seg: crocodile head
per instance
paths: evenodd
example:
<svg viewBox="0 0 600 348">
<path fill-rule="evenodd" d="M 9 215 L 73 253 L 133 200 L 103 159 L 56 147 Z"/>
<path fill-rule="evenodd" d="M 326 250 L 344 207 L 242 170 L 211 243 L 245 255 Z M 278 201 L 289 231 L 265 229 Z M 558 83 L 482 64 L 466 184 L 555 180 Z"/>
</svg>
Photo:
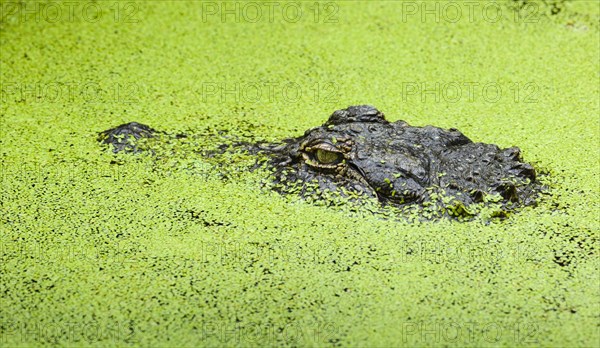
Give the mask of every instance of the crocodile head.
<svg viewBox="0 0 600 348">
<path fill-rule="evenodd" d="M 466 205 L 483 201 L 487 195 L 493 195 L 506 203 L 510 202 L 533 203 L 531 183 L 535 181 L 535 170 L 531 165 L 521 162 L 519 149 L 515 147 L 501 149 L 495 145 L 473 142 L 455 128 L 447 130 L 432 126 L 414 127 L 403 121 L 388 122 L 382 113 L 372 106 L 362 105 L 335 111 L 323 125 L 306 131 L 303 136 L 285 140 L 284 145 L 266 148 L 262 151 L 272 156 L 271 165 L 275 168 L 274 179 L 280 191 L 299 190 L 303 195 L 315 188 L 321 191 L 335 191 L 348 196 L 373 197 L 384 203 L 399 206 L 427 201 L 442 191 Z"/>
<path fill-rule="evenodd" d="M 335 111 L 323 125 L 307 130 L 303 136 L 286 139 L 279 143 L 238 143 L 232 147 L 255 154 L 266 155 L 272 174 L 273 188 L 282 193 L 299 193 L 304 197 L 316 195 L 327 201 L 329 195 L 325 192 L 336 192 L 351 199 L 374 198 L 386 205 L 401 207 L 409 205 L 427 205 L 438 206 L 448 213 L 448 207 L 461 207 L 463 213 L 472 214 L 465 207 L 475 203 L 486 202 L 499 203 L 504 208 L 533 204 L 541 186 L 537 183 L 535 170 L 530 164 L 522 162 L 519 147 L 501 149 L 494 144 L 475 143 L 456 129 L 444 129 L 432 126 L 414 127 L 403 121 L 388 122 L 382 113 L 372 106 L 361 105 Z M 113 152 L 139 152 L 136 141 L 141 138 L 149 138 L 162 133 L 144 125 L 133 122 L 100 133 L 99 140 L 104 143 L 113 145 Z M 232 146 L 223 144 L 216 153 L 227 151 Z M 181 138 L 187 135 L 178 135 L 174 138 Z"/>
</svg>

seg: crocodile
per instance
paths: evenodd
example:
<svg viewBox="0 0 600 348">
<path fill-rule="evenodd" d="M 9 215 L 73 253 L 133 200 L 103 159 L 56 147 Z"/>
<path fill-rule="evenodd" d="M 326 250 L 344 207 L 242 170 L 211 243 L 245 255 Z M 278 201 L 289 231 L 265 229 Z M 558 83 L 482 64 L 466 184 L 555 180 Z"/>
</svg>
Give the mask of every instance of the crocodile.
<svg viewBox="0 0 600 348">
<path fill-rule="evenodd" d="M 536 171 L 532 165 L 522 161 L 519 147 L 500 148 L 496 145 L 472 141 L 455 128 L 445 129 L 428 125 L 423 127 L 411 126 L 405 121 L 388 122 L 382 112 L 369 105 L 358 105 L 335 111 L 323 125 L 305 131 L 304 135 L 274 143 L 264 142 L 238 142 L 230 146 L 223 146 L 223 151 L 240 150 L 267 158 L 266 164 L 270 169 L 271 187 L 281 193 L 296 193 L 303 197 L 313 195 L 315 191 L 322 193 L 335 193 L 354 200 L 374 199 L 383 206 L 390 206 L 398 208 L 432 206 L 437 206 L 444 216 L 465 217 L 473 216 L 470 206 L 494 204 L 502 217 L 519 207 L 535 205 L 543 186 L 537 180 Z M 132 122 L 101 132 L 98 140 L 105 144 L 112 144 L 114 152 L 139 152 L 134 140 L 153 137 L 160 132 L 146 125 Z M 327 199 L 332 195 L 322 194 L 320 199 Z"/>
</svg>

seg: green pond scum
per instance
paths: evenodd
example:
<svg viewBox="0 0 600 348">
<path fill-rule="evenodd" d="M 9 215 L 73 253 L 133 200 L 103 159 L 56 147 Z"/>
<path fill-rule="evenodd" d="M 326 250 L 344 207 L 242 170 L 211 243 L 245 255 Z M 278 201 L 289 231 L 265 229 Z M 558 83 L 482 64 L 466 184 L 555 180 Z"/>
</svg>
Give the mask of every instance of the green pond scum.
<svg viewBox="0 0 600 348">
<path fill-rule="evenodd" d="M 0 345 L 4 347 L 55 346 L 190 346 L 253 346 L 556 347 L 596 347 L 600 341 L 599 203 L 600 3 L 594 0 L 442 1 L 149 1 L 1 1 L 0 6 Z M 402 119 L 413 125 L 459 129 L 473 141 L 520 147 L 524 160 L 534 166 L 549 189 L 537 206 L 524 208 L 503 218 L 495 218 L 493 208 L 468 221 L 419 219 L 423 211 L 405 211 L 406 219 L 389 218 L 398 214 L 371 203 L 351 204 L 339 197 L 280 195 L 265 183 L 268 168 L 251 169 L 257 157 L 232 151 L 211 157 L 200 151 L 242 139 L 281 140 L 322 124 L 334 110 L 361 104 L 373 104 L 393 121 Z M 164 156 L 114 153 L 97 143 L 98 132 L 133 120 L 172 133 L 198 135 L 153 147 Z M 458 216 L 468 214 L 463 206 L 448 204 Z"/>
</svg>

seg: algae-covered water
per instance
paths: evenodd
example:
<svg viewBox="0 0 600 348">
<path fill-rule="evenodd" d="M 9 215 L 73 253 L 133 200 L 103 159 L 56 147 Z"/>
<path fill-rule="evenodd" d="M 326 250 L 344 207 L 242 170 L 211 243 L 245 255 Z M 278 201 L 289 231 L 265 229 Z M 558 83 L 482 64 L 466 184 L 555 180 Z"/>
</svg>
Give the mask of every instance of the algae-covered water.
<svg viewBox="0 0 600 348">
<path fill-rule="evenodd" d="M 600 4 L 596 1 L 446 1 L 384 1 L 295 2 L 125 1 L 59 2 L 0 1 L 1 162 L 0 247 L 0 345 L 5 346 L 521 346 L 596 346 L 600 343 L 599 186 Z M 538 206 L 526 208 L 504 220 L 414 222 L 389 220 L 365 210 L 317 204 L 266 190 L 262 184 L 266 172 L 231 169 L 248 159 L 236 154 L 227 159 L 229 169 L 204 159 L 194 150 L 234 135 L 272 140 L 301 135 L 306 129 L 322 124 L 332 111 L 356 104 L 374 104 L 392 121 L 402 119 L 413 125 L 457 128 L 473 140 L 521 148 L 524 159 L 543 173 L 550 190 Z M 98 132 L 132 120 L 163 130 L 198 135 L 197 139 L 173 147 L 174 157 L 158 162 L 145 155 L 116 155 L 96 142 Z"/>
</svg>

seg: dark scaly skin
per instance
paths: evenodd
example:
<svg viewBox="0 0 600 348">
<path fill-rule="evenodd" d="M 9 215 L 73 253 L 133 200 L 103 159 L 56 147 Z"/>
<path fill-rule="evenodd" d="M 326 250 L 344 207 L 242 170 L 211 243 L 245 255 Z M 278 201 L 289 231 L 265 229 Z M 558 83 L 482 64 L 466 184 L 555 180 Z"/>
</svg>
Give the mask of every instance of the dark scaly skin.
<svg viewBox="0 0 600 348">
<path fill-rule="evenodd" d="M 355 197 L 372 197 L 387 205 L 402 207 L 407 205 L 422 204 L 431 200 L 433 194 L 451 197 L 465 206 L 484 201 L 487 196 L 494 195 L 504 207 L 533 204 L 541 186 L 536 181 L 536 173 L 532 166 L 521 161 L 519 148 L 515 147 L 504 149 L 492 144 L 474 143 L 456 129 L 445 130 L 434 126 L 414 127 L 401 120 L 391 123 L 384 119 L 384 115 L 372 106 L 363 105 L 335 111 L 322 126 L 307 130 L 303 136 L 276 143 L 237 144 L 250 153 L 267 155 L 270 159 L 269 164 L 274 169 L 273 180 L 275 189 L 284 193 L 298 186 L 300 195 L 305 195 L 311 183 L 317 184 L 320 191 L 331 191 Z M 136 138 L 152 136 L 155 131 L 146 126 L 130 123 L 101 133 L 101 140 L 105 143 L 114 145 L 114 151 L 136 151 L 135 146 L 122 141 L 116 141 L 114 135 L 123 133 Z"/>
<path fill-rule="evenodd" d="M 135 145 L 135 141 L 141 138 L 153 138 L 157 131 L 148 126 L 135 122 L 130 122 L 100 133 L 98 139 L 101 143 L 113 145 L 113 152 L 117 153 L 122 151 L 127 152 L 140 152 Z"/>
</svg>

